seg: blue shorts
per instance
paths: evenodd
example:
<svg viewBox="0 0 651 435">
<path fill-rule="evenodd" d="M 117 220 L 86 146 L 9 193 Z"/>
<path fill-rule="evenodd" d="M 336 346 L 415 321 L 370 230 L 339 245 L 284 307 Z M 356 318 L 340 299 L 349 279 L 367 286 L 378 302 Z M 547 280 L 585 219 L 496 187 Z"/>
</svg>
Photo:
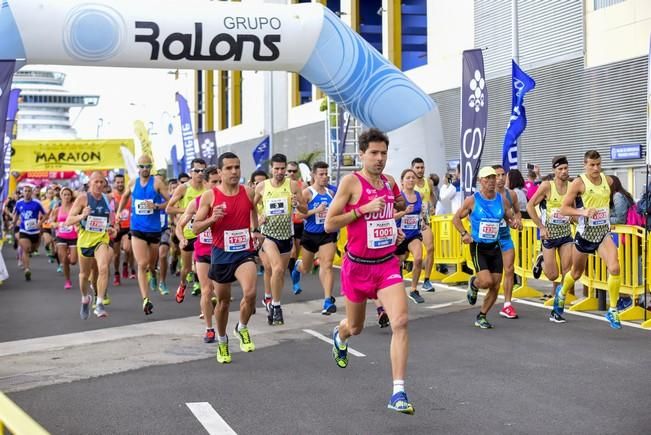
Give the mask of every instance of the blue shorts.
<svg viewBox="0 0 651 435">
<path fill-rule="evenodd" d="M 610 233 L 608 233 L 598 242 L 591 242 L 583 239 L 577 232 L 574 239 L 574 244 L 577 250 L 582 253 L 589 254 L 594 254 L 598 248 L 605 238 L 610 236 Z"/>
<path fill-rule="evenodd" d="M 514 244 L 510 235 L 510 233 L 508 237 L 500 238 L 498 239 L 501 251 L 504 252 L 514 249 Z"/>
<path fill-rule="evenodd" d="M 571 243 L 574 241 L 572 237 L 568 235 L 569 236 L 566 236 L 554 239 L 550 239 L 542 240 L 542 244 L 543 248 L 548 249 L 556 249 L 566 244 Z"/>
</svg>

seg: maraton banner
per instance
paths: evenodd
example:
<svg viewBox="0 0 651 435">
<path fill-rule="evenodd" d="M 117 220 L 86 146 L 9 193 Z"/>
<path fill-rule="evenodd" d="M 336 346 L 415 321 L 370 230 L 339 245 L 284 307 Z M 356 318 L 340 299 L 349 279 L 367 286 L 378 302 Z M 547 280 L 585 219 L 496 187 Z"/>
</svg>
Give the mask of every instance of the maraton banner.
<svg viewBox="0 0 651 435">
<path fill-rule="evenodd" d="M 123 156 L 123 149 L 133 155 L 134 151 L 134 144 L 132 139 L 115 139 L 113 140 L 54 140 L 50 141 L 38 140 L 17 140 L 12 143 L 12 150 L 11 171 L 21 172 L 34 171 L 104 170 L 126 167 Z"/>
</svg>

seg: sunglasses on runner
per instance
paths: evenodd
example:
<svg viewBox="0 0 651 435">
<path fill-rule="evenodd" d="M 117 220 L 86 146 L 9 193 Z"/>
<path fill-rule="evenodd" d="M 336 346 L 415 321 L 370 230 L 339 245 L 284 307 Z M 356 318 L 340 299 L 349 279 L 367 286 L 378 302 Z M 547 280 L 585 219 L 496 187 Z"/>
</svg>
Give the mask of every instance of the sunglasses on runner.
<svg viewBox="0 0 651 435">
<path fill-rule="evenodd" d="M 195 168 L 191 170 L 192 172 L 197 173 L 203 173 L 204 171 L 204 169 Z"/>
<path fill-rule="evenodd" d="M 149 165 L 145 164 L 140 164 L 139 163 L 138 168 L 143 169 L 151 169 L 152 167 L 152 166 L 150 163 Z"/>
</svg>

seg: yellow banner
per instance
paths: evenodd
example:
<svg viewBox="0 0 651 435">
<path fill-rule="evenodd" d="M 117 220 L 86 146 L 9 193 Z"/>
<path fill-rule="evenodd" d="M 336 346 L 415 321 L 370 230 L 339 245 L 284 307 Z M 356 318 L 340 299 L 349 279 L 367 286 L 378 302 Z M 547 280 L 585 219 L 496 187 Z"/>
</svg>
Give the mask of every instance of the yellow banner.
<svg viewBox="0 0 651 435">
<path fill-rule="evenodd" d="M 144 155 L 148 155 L 153 160 L 153 154 L 151 146 L 151 142 L 148 130 L 145 126 L 143 121 L 137 119 L 134 123 L 134 130 L 141 144 L 142 152 Z"/>
<path fill-rule="evenodd" d="M 55 171 L 78 170 L 103 170 L 125 168 L 125 163 L 123 155 L 127 151 L 132 157 L 134 153 L 134 144 L 132 139 L 114 139 L 112 140 L 13 140 L 12 145 L 11 171 L 21 172 L 30 171 Z"/>
</svg>

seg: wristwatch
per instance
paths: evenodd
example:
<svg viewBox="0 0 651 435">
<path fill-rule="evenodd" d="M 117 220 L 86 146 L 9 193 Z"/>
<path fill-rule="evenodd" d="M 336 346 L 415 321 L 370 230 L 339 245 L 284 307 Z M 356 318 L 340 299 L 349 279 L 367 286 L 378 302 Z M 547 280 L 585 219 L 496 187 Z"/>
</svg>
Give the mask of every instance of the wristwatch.
<svg viewBox="0 0 651 435">
<path fill-rule="evenodd" d="M 465 230 L 460 233 L 461 235 L 461 237 L 463 237 L 467 234 L 468 234 L 466 230 Z"/>
</svg>

